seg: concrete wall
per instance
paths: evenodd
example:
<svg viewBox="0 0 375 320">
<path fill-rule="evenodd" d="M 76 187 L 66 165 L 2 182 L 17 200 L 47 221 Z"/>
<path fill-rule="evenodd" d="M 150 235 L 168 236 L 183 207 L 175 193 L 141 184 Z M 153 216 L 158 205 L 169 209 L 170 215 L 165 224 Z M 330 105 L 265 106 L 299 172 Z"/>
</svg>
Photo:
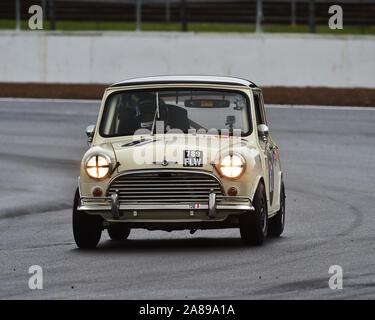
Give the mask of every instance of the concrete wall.
<svg viewBox="0 0 375 320">
<path fill-rule="evenodd" d="M 0 35 L 0 82 L 99 83 L 111 83 L 124 79 L 139 76 L 167 74 L 202 74 L 229 75 L 247 78 L 262 86 L 362 87 L 375 88 L 375 36 L 336 36 L 272 34 L 257 35 L 253 34 L 229 34 L 131 33 L 116 32 L 102 33 L 95 32 L 75 33 L 22 32 L 2 31 Z"/>
</svg>

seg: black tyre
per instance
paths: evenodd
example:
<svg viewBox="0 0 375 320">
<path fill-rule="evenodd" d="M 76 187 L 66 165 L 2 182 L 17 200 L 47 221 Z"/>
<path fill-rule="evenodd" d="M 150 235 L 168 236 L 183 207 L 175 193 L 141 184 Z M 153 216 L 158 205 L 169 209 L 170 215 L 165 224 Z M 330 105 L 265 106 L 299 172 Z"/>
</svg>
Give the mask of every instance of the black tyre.
<svg viewBox="0 0 375 320">
<path fill-rule="evenodd" d="M 89 215 L 84 212 L 77 211 L 78 204 L 79 198 L 79 193 L 77 188 L 74 200 L 73 207 L 73 215 L 72 219 L 73 225 L 73 233 L 75 241 L 78 247 L 87 249 L 96 247 L 100 240 L 101 235 L 102 231 L 102 218 L 99 216 Z"/>
<path fill-rule="evenodd" d="M 126 240 L 128 237 L 130 233 L 130 228 L 128 228 L 122 223 L 115 223 L 117 224 L 110 225 L 107 230 L 108 232 L 109 237 L 113 240 L 116 241 Z"/>
<path fill-rule="evenodd" d="M 240 231 L 241 237 L 245 244 L 254 245 L 262 245 L 264 241 L 267 236 L 268 224 L 268 215 L 266 195 L 264 186 L 261 182 L 259 185 L 253 200 L 253 204 L 255 211 L 248 212 L 242 215 L 240 219 Z"/>
<path fill-rule="evenodd" d="M 283 181 L 281 185 L 280 196 L 280 209 L 277 213 L 276 215 L 269 219 L 269 222 L 268 233 L 270 237 L 279 237 L 282 233 L 284 229 L 285 223 L 285 189 Z"/>
</svg>

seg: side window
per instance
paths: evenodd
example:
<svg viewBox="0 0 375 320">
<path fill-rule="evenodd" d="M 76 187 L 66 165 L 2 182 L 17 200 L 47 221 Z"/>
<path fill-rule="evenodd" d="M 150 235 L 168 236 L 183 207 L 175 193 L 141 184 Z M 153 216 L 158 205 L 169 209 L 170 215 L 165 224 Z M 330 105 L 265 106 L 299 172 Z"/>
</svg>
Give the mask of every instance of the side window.
<svg viewBox="0 0 375 320">
<path fill-rule="evenodd" d="M 264 124 L 266 124 L 264 113 L 263 102 L 259 93 L 255 93 L 253 97 L 254 97 L 255 110 L 256 118 L 257 125 Z"/>
</svg>

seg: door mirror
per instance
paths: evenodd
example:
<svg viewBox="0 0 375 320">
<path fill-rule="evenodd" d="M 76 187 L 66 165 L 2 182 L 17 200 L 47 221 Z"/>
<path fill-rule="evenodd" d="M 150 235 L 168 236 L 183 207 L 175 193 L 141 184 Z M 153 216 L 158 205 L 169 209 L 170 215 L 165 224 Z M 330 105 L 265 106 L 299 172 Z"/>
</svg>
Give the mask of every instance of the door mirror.
<svg viewBox="0 0 375 320">
<path fill-rule="evenodd" d="M 88 138 L 88 143 L 91 143 L 92 142 L 95 131 L 95 125 L 89 125 L 86 129 L 86 134 Z"/>
<path fill-rule="evenodd" d="M 257 128 L 258 130 L 258 136 L 264 140 L 262 141 L 267 141 L 267 140 L 269 136 L 269 130 L 268 126 L 264 124 L 260 124 L 260 126 L 259 124 Z"/>
</svg>

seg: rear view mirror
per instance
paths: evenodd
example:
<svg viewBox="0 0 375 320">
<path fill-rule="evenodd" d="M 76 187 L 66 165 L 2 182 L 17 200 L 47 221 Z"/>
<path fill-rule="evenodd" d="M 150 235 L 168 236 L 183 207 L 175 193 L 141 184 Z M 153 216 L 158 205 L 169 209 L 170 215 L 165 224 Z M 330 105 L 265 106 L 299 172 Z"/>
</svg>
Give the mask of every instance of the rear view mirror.
<svg viewBox="0 0 375 320">
<path fill-rule="evenodd" d="M 86 131 L 85 131 L 88 138 L 88 143 L 91 143 L 92 142 L 95 131 L 95 125 L 89 125 L 86 129 Z"/>
<path fill-rule="evenodd" d="M 269 134 L 269 130 L 268 126 L 264 124 L 260 124 L 260 126 L 259 124 L 257 128 L 258 130 L 258 136 L 264 140 L 262 141 L 266 141 L 268 138 Z"/>
</svg>

